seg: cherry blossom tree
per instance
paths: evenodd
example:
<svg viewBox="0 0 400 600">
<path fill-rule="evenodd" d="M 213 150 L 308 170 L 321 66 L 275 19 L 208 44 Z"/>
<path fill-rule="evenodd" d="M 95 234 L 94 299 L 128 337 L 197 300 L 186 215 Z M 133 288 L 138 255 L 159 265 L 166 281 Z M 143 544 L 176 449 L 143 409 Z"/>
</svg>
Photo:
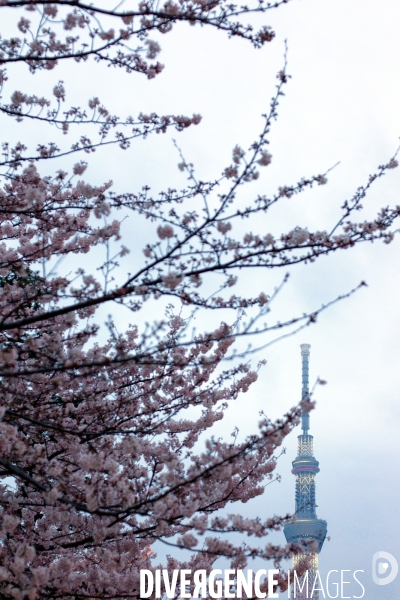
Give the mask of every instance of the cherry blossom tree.
<svg viewBox="0 0 400 600">
<path fill-rule="evenodd" d="M 282 441 L 297 422 L 301 411 L 313 408 L 309 398 L 274 423 L 262 414 L 257 432 L 241 441 L 235 431 L 228 441 L 212 438 L 212 426 L 223 418 L 225 410 L 256 380 L 258 367 L 251 367 L 246 357 L 254 350 L 248 345 L 235 350 L 237 341 L 256 338 L 263 346 L 266 335 L 302 328 L 315 321 L 322 308 L 282 323 L 264 323 L 279 290 L 250 297 L 233 289 L 244 269 L 276 269 L 309 262 L 366 241 L 391 242 L 400 207 L 384 207 L 372 221 L 359 219 L 363 199 L 374 182 L 398 164 L 394 155 L 343 203 L 339 220 L 327 230 L 294 229 L 277 236 L 255 234 L 253 225 L 261 216 L 267 224 L 271 207 L 282 200 L 327 183 L 327 172 L 306 177 L 295 183 L 285 183 L 270 195 L 242 198 L 241 189 L 259 177 L 272 160 L 267 139 L 289 76 L 284 63 L 261 132 L 247 150 L 234 146 L 231 163 L 213 181 L 198 181 L 193 166 L 181 155 L 180 169 L 188 175 L 187 189 L 153 195 L 148 187 L 116 194 L 110 182 L 95 186 L 81 178 L 88 164 L 81 157 L 116 145 L 127 151 L 134 139 L 173 129 L 179 131 L 200 124 L 201 116 L 141 114 L 135 117 L 113 115 L 94 95 L 84 107 L 69 106 L 64 83 L 55 79 L 51 99 L 29 93 L 29 76 L 41 70 L 54 71 L 62 62 L 98 61 L 135 77 L 154 78 L 164 67 L 156 59 L 162 48 L 151 38 L 152 32 L 169 33 L 182 22 L 214 28 L 230 37 L 238 35 L 257 49 L 274 39 L 274 31 L 265 24 L 256 32 L 245 20 L 251 13 L 264 14 L 289 0 L 238 6 L 221 0 L 124 1 L 115 8 L 72 0 L 2 0 L 0 50 L 1 119 L 21 130 L 20 143 L 2 142 L 0 205 L 1 257 L 0 264 L 0 500 L 0 594 L 5 598 L 139 598 L 139 569 L 210 569 L 218 557 L 225 557 L 233 568 L 243 568 L 251 557 L 280 560 L 289 556 L 294 548 L 272 546 L 265 537 L 284 523 L 286 517 L 245 518 L 230 505 L 261 495 L 267 482 L 273 480 Z M 120 265 L 129 249 L 121 238 L 121 218 L 132 213 L 137 224 L 148 223 L 149 237 L 140 266 L 129 274 Z M 97 312 L 101 306 L 126 311 L 128 327 L 120 333 L 111 315 L 104 326 Z M 153 547 L 157 543 L 188 551 L 158 566 Z M 194 314 L 221 315 L 219 325 L 202 331 L 193 330 Z M 26 91 L 9 87 L 9 76 L 20 62 L 26 70 Z M 90 255 L 95 268 L 62 269 L 63 261 Z M 66 144 L 43 142 L 45 127 L 61 129 Z M 65 169 L 42 175 L 43 162 L 64 157 Z M 23 139 L 26 124 L 35 128 L 35 147 Z M 156 309 L 154 321 L 143 321 L 147 305 Z M 99 249 L 106 249 L 106 260 L 100 261 Z M 245 236 L 239 224 L 249 223 Z"/>
</svg>

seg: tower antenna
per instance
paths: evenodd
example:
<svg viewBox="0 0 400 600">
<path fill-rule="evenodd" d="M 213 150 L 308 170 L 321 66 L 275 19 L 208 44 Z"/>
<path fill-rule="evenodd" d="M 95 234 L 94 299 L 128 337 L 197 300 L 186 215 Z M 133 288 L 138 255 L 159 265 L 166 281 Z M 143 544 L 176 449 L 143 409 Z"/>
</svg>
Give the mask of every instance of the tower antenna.
<svg viewBox="0 0 400 600">
<path fill-rule="evenodd" d="M 301 344 L 302 368 L 302 400 L 307 400 L 309 397 L 309 361 L 311 344 Z M 309 414 L 303 412 L 302 419 L 302 425 L 303 435 L 307 435 L 309 428 L 309 423 L 310 421 Z"/>
</svg>

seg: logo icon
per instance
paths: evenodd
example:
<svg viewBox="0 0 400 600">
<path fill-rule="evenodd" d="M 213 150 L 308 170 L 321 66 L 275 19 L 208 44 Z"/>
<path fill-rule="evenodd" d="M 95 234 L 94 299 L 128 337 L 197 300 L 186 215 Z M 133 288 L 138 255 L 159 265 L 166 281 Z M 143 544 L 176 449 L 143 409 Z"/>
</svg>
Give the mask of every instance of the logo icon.
<svg viewBox="0 0 400 600">
<path fill-rule="evenodd" d="M 380 585 L 386 585 L 392 582 L 396 577 L 398 573 L 398 565 L 397 561 L 393 555 L 384 551 L 379 551 L 374 554 L 372 560 L 372 577 L 375 584 Z"/>
</svg>

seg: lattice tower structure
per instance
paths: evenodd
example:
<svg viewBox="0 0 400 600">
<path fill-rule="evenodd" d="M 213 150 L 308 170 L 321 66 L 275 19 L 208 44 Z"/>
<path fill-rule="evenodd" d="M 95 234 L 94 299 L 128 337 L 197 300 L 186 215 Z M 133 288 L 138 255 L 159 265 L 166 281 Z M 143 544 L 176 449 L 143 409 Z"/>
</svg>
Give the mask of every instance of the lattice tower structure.
<svg viewBox="0 0 400 600">
<path fill-rule="evenodd" d="M 300 563 L 306 561 L 310 564 L 310 569 L 299 578 L 299 585 L 292 585 L 293 597 L 300 600 L 312 599 L 319 600 L 319 591 L 312 588 L 320 586 L 317 578 L 318 566 L 318 557 L 327 533 L 327 521 L 317 518 L 316 509 L 316 500 L 315 477 L 319 470 L 319 462 L 314 458 L 313 443 L 313 436 L 309 434 L 310 418 L 308 413 L 303 412 L 301 420 L 302 434 L 298 436 L 298 455 L 292 463 L 292 473 L 296 476 L 295 493 L 295 512 L 294 519 L 284 527 L 284 533 L 288 543 L 295 543 L 298 547 L 298 551 L 292 556 L 292 566 L 294 572 Z M 301 344 L 302 364 L 302 399 L 306 401 L 309 397 L 309 366 L 310 344 Z"/>
</svg>

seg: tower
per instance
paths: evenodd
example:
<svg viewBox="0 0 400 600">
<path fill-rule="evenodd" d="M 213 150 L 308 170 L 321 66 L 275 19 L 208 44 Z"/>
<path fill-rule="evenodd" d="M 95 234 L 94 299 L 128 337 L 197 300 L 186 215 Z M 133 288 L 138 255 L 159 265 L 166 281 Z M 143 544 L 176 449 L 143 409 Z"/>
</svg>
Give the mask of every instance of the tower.
<svg viewBox="0 0 400 600">
<path fill-rule="evenodd" d="M 301 577 L 299 584 L 294 591 L 296 598 L 303 600 L 307 598 L 315 600 L 319 598 L 318 591 L 313 591 L 314 583 L 318 569 L 318 556 L 327 533 L 327 522 L 317 518 L 316 509 L 315 476 L 319 471 L 319 464 L 313 454 L 313 436 L 308 434 L 310 426 L 310 418 L 308 413 L 303 413 L 301 419 L 302 434 L 298 435 L 298 455 L 292 463 L 292 473 L 296 476 L 295 493 L 295 519 L 284 527 L 284 533 L 288 543 L 292 542 L 302 548 L 301 552 L 293 554 L 292 561 L 294 571 L 300 560 L 308 559 L 312 567 Z M 302 400 L 309 398 L 309 366 L 310 344 L 301 344 L 302 364 Z M 314 587 L 319 587 L 318 579 Z"/>
</svg>

